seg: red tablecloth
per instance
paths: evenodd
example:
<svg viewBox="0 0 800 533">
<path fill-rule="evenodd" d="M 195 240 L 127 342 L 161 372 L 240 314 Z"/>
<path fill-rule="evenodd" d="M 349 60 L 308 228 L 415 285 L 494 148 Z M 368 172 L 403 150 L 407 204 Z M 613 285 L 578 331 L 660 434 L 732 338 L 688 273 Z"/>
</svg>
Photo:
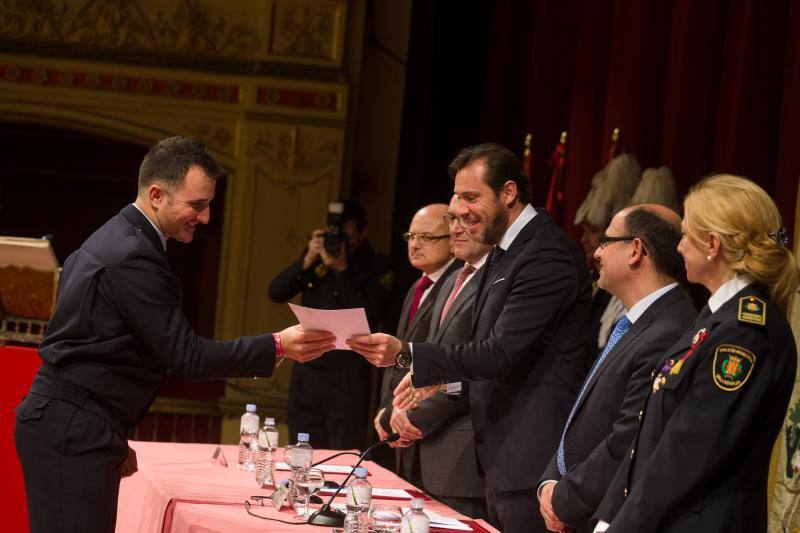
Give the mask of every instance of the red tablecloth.
<svg viewBox="0 0 800 533">
<path fill-rule="evenodd" d="M 207 444 L 194 444 L 143 442 L 133 442 L 129 444 L 137 451 L 139 472 L 121 483 L 116 529 L 118 533 L 135 532 L 196 533 L 227 532 L 234 531 L 241 533 L 272 531 L 326 531 L 330 528 L 291 525 L 263 520 L 247 515 L 243 502 L 253 495 L 269 495 L 273 491 L 257 489 L 253 473 L 239 471 L 235 466 L 238 449 L 234 446 L 222 446 L 230 467 L 224 468 L 211 464 L 211 457 L 216 446 Z M 414 487 L 387 470 L 371 462 L 365 462 L 370 474 L 369 480 L 374 487 L 415 489 Z M 291 521 L 295 512 L 286 506 L 279 512 L 270 505 L 262 506 L 256 504 L 251 509 L 261 515 Z M 426 508 L 443 515 L 463 519 L 461 515 L 437 501 L 426 501 Z M 343 455 L 330 463 L 352 465 L 357 458 Z M 483 521 L 475 523 L 474 532 L 496 531 Z M 326 450 L 315 450 L 314 461 L 335 453 Z M 343 482 L 345 475 L 326 474 L 326 479 Z M 288 472 L 277 471 L 277 476 L 282 479 L 288 477 Z M 398 505 L 408 507 L 408 501 L 398 500 Z M 278 451 L 278 460 L 282 459 L 282 450 Z M 335 500 L 344 502 L 343 494 Z"/>
</svg>

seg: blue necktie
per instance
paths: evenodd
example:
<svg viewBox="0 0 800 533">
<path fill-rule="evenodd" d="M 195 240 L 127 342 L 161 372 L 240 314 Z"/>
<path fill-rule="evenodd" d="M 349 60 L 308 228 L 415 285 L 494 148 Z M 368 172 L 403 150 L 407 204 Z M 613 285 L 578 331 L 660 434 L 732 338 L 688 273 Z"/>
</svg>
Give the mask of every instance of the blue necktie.
<svg viewBox="0 0 800 533">
<path fill-rule="evenodd" d="M 608 354 L 622 337 L 631 328 L 631 323 L 627 316 L 623 315 L 614 328 L 603 351 L 597 359 L 590 372 L 585 380 L 569 415 L 562 434 L 557 452 L 557 464 L 559 472 L 562 476 L 566 473 L 566 467 L 564 451 L 565 436 L 581 400 L 592 378 Z"/>
</svg>

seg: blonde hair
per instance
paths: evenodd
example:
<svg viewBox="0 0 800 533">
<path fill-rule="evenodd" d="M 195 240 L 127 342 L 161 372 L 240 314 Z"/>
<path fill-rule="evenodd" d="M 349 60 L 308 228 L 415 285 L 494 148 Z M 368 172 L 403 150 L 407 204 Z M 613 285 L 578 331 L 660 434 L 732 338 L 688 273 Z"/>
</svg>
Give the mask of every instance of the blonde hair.
<svg viewBox="0 0 800 533">
<path fill-rule="evenodd" d="M 767 287 L 774 302 L 785 312 L 800 281 L 797 263 L 789 249 L 778 242 L 778 231 L 782 228 L 780 215 L 774 202 L 761 187 L 744 177 L 724 174 L 718 174 L 704 179 L 691 188 L 684 202 L 684 223 L 687 236 L 699 244 L 704 243 L 709 233 L 716 233 L 720 239 L 723 257 L 727 265 L 734 273 L 747 275 Z"/>
</svg>

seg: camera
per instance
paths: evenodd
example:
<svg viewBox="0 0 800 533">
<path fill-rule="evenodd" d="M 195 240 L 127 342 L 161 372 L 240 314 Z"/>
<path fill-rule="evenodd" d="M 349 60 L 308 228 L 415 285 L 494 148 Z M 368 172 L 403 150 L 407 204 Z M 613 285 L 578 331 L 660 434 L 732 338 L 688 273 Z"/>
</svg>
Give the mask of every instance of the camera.
<svg viewBox="0 0 800 533">
<path fill-rule="evenodd" d="M 327 227 L 324 236 L 324 241 L 323 245 L 326 252 L 334 256 L 338 256 L 341 249 L 342 243 L 346 242 L 346 236 L 343 231 L 342 227 L 344 222 L 343 218 L 344 212 L 344 204 L 340 202 L 331 202 L 328 207 L 327 220 Z"/>
</svg>

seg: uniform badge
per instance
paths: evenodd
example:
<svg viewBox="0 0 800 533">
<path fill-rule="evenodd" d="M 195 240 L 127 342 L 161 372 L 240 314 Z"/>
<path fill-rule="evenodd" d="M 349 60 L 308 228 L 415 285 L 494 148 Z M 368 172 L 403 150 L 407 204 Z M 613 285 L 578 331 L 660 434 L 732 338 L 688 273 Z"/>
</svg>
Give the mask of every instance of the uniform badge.
<svg viewBox="0 0 800 533">
<path fill-rule="evenodd" d="M 319 263 L 315 269 L 315 273 L 317 277 L 322 278 L 328 273 L 328 267 L 323 263 Z"/>
<path fill-rule="evenodd" d="M 742 322 L 759 325 L 765 325 L 766 321 L 766 303 L 760 298 L 753 296 L 747 296 L 739 299 L 738 320 Z"/>
<path fill-rule="evenodd" d="M 388 270 L 380 276 L 379 281 L 380 285 L 387 291 L 392 289 L 396 276 L 394 270 Z"/>
<path fill-rule="evenodd" d="M 676 376 L 680 374 L 683 365 L 686 360 L 692 356 L 699 346 L 705 341 L 709 334 L 707 328 L 702 328 L 694 334 L 690 348 L 677 360 L 671 358 L 666 361 L 652 385 L 652 391 L 654 394 L 666 383 L 667 375 Z"/>
<path fill-rule="evenodd" d="M 755 355 L 750 351 L 738 345 L 726 344 L 722 344 L 716 347 L 712 372 L 715 385 L 722 390 L 731 392 L 741 388 L 751 375 L 756 359 Z"/>
</svg>

